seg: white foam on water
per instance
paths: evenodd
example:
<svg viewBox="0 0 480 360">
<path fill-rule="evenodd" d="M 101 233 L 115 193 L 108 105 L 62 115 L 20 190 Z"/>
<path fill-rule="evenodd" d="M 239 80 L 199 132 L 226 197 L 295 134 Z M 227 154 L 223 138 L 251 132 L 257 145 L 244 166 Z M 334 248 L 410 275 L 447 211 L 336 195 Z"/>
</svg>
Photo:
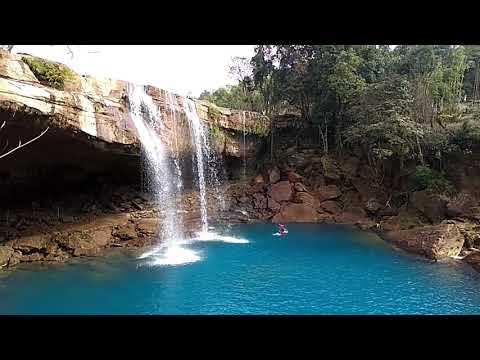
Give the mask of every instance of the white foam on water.
<svg viewBox="0 0 480 360">
<path fill-rule="evenodd" d="M 202 259 L 201 258 L 200 255 L 194 250 L 177 245 L 171 246 L 165 249 L 165 251 L 154 258 L 150 264 L 155 266 L 176 265 L 181 265 L 196 262 Z"/>
<path fill-rule="evenodd" d="M 195 241 L 202 241 L 221 242 L 228 243 L 245 244 L 250 242 L 246 239 L 233 237 L 231 236 L 226 236 L 211 232 L 201 232 L 196 235 L 198 236 L 192 239 Z"/>
<path fill-rule="evenodd" d="M 222 235 L 212 232 L 199 232 L 195 237 L 188 239 L 177 240 L 174 242 L 167 242 L 168 246 L 160 246 L 144 253 L 139 256 L 138 259 L 149 259 L 146 265 L 153 266 L 169 266 L 182 265 L 195 262 L 202 260 L 199 252 L 189 248 L 187 246 L 198 241 L 199 242 L 220 242 L 236 244 L 245 244 L 250 242 L 246 239 Z"/>
<path fill-rule="evenodd" d="M 141 255 L 138 259 L 151 259 L 147 263 L 147 265 L 152 266 L 182 265 L 199 261 L 201 257 L 197 251 L 184 247 L 179 244 L 175 244 L 167 247 L 160 247 L 147 252 Z"/>
</svg>

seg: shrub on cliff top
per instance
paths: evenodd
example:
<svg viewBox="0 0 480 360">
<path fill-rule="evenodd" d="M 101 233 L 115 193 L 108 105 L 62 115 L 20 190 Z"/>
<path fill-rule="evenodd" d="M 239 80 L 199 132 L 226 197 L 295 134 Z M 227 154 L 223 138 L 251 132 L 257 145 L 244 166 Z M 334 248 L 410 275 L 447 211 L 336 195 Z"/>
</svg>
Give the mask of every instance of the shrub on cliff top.
<svg viewBox="0 0 480 360">
<path fill-rule="evenodd" d="M 22 59 L 29 67 L 36 77 L 42 84 L 61 90 L 64 90 L 65 82 L 74 78 L 74 73 L 70 69 L 63 65 L 42 59 L 36 58 L 22 57 Z"/>
<path fill-rule="evenodd" d="M 218 109 L 213 105 L 212 105 L 208 107 L 208 117 L 212 119 L 216 122 L 220 121 L 222 116 L 222 115 L 219 109 Z"/>
</svg>

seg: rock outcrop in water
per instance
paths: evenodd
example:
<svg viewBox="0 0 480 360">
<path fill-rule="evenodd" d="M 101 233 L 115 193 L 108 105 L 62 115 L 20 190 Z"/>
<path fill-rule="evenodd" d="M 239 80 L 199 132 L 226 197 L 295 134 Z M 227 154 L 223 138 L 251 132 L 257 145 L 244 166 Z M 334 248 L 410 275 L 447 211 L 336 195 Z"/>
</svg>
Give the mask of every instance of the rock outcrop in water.
<svg viewBox="0 0 480 360">
<path fill-rule="evenodd" d="M 456 224 L 450 224 L 449 223 L 431 226 L 427 226 L 405 230 L 394 231 L 386 234 L 386 237 L 401 248 L 427 257 L 435 260 L 455 257 L 459 256 L 464 244 L 465 239 L 460 230 Z"/>
</svg>

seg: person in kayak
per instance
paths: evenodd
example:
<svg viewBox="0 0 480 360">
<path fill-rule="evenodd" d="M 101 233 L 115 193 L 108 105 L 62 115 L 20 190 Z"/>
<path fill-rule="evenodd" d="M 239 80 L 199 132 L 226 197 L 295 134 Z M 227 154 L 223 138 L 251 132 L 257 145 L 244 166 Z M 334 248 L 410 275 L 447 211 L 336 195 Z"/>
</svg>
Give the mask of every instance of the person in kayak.
<svg viewBox="0 0 480 360">
<path fill-rule="evenodd" d="M 286 228 L 284 224 L 278 224 L 278 232 L 282 235 L 286 234 L 287 232 Z"/>
</svg>

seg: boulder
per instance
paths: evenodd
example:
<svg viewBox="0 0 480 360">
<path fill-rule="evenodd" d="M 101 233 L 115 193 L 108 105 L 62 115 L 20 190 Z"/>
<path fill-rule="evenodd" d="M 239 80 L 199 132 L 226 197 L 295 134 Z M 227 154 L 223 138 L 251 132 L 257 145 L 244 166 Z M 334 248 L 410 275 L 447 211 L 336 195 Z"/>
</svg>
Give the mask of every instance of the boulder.
<svg viewBox="0 0 480 360">
<path fill-rule="evenodd" d="M 47 253 L 56 247 L 55 242 L 51 241 L 50 235 L 38 234 L 39 235 L 25 236 L 8 242 L 8 245 L 12 247 L 13 249 L 21 251 L 23 253 L 27 253 L 40 252 Z"/>
<path fill-rule="evenodd" d="M 375 198 L 370 198 L 365 204 L 365 208 L 368 212 L 372 214 L 376 214 L 384 206 Z"/>
<path fill-rule="evenodd" d="M 57 233 L 55 236 L 55 241 L 59 244 L 61 248 L 66 250 L 74 256 L 93 256 L 97 254 L 99 250 L 99 246 L 97 245 L 93 236 L 87 231 L 81 231 L 80 230 L 67 233 Z"/>
<path fill-rule="evenodd" d="M 252 184 L 252 185 L 259 184 L 264 184 L 265 182 L 263 175 L 260 174 L 258 175 L 253 179 Z"/>
<path fill-rule="evenodd" d="M 292 171 L 291 171 L 287 173 L 288 182 L 289 180 L 292 183 L 296 183 L 301 182 L 303 181 L 303 177 L 300 175 Z"/>
<path fill-rule="evenodd" d="M 274 184 L 278 182 L 280 179 L 280 170 L 275 166 L 269 171 L 268 176 L 269 182 L 270 184 Z"/>
<path fill-rule="evenodd" d="M 1 268 L 8 265 L 9 263 L 9 261 L 12 256 L 14 252 L 13 248 L 12 248 L 9 246 L 0 246 L 0 268 Z"/>
<path fill-rule="evenodd" d="M 379 210 L 377 214 L 379 216 L 395 216 L 399 214 L 399 210 L 397 207 L 393 206 L 388 206 L 384 208 Z"/>
<path fill-rule="evenodd" d="M 339 181 L 340 179 L 340 173 L 339 171 L 333 163 L 333 161 L 327 156 L 322 156 L 321 161 L 325 178 L 335 181 Z"/>
<path fill-rule="evenodd" d="M 363 206 L 363 202 L 361 194 L 358 192 L 353 190 L 349 190 L 345 192 L 344 192 L 340 199 L 342 203 L 343 203 L 345 208 L 354 207 L 359 207 Z"/>
<path fill-rule="evenodd" d="M 423 191 L 418 191 L 411 194 L 409 200 L 409 207 L 417 211 L 427 218 L 432 224 L 438 223 L 444 219 L 446 215 L 446 207 L 447 201 L 438 195 L 436 194 L 431 194 L 425 190 Z"/>
<path fill-rule="evenodd" d="M 381 223 L 381 229 L 386 232 L 391 231 L 403 230 L 410 229 L 426 225 L 419 219 L 417 215 L 411 213 L 407 210 L 405 206 L 404 206 L 399 209 L 398 214 L 387 219 Z"/>
<path fill-rule="evenodd" d="M 324 202 L 323 201 L 335 199 L 341 196 L 342 194 L 339 188 L 335 185 L 329 185 L 327 186 L 322 186 L 318 187 L 315 193 L 316 196 L 320 202 Z"/>
<path fill-rule="evenodd" d="M 446 208 L 446 214 L 450 217 L 463 217 L 461 216 L 467 217 L 470 213 L 471 208 L 475 207 L 478 203 L 472 194 L 466 191 L 462 191 L 447 203 Z"/>
<path fill-rule="evenodd" d="M 253 195 L 254 200 L 253 201 L 255 209 L 260 210 L 267 208 L 267 201 L 266 197 L 262 194 L 259 194 L 257 193 Z"/>
<path fill-rule="evenodd" d="M 279 203 L 272 198 L 271 197 L 267 197 L 267 205 L 268 209 L 272 210 L 274 212 L 278 212 L 280 210 L 281 206 Z"/>
<path fill-rule="evenodd" d="M 287 201 L 291 199 L 293 193 L 291 184 L 287 181 L 282 181 L 272 185 L 269 194 L 275 201 L 279 202 L 283 201 Z"/>
<path fill-rule="evenodd" d="M 311 206 L 316 209 L 319 205 L 319 201 L 313 196 L 306 192 L 296 192 L 293 199 L 293 202 L 298 203 L 306 204 Z"/>
<path fill-rule="evenodd" d="M 335 215 L 341 212 L 342 210 L 338 203 L 334 201 L 323 201 L 320 206 L 327 213 Z"/>
<path fill-rule="evenodd" d="M 357 207 L 353 207 L 349 208 L 345 208 L 344 211 L 334 217 L 337 223 L 344 224 L 355 225 L 366 220 L 366 214 L 363 208 Z"/>
<path fill-rule="evenodd" d="M 300 192 L 307 192 L 307 190 L 304 184 L 303 184 L 299 182 L 295 183 L 294 187 L 295 191 Z"/>
<path fill-rule="evenodd" d="M 124 241 L 133 239 L 137 236 L 136 233 L 135 226 L 133 223 L 129 222 L 127 224 L 121 225 L 116 226 L 112 232 L 112 235 L 117 238 Z"/>
<path fill-rule="evenodd" d="M 450 257 L 455 257 L 459 255 L 464 244 L 464 238 L 456 224 L 451 224 L 441 223 L 443 224 L 412 228 L 414 229 L 394 231 L 386 233 L 386 238 L 404 250 L 422 255 L 434 260 Z"/>
<path fill-rule="evenodd" d="M 475 270 L 480 272 L 480 252 L 476 251 L 466 256 L 463 260 L 466 262 L 475 269 Z"/>
<path fill-rule="evenodd" d="M 305 204 L 290 203 L 285 206 L 280 212 L 272 218 L 272 223 L 302 223 L 306 222 L 309 223 L 313 223 L 317 221 L 317 213 L 315 209 L 311 205 Z"/>
</svg>

